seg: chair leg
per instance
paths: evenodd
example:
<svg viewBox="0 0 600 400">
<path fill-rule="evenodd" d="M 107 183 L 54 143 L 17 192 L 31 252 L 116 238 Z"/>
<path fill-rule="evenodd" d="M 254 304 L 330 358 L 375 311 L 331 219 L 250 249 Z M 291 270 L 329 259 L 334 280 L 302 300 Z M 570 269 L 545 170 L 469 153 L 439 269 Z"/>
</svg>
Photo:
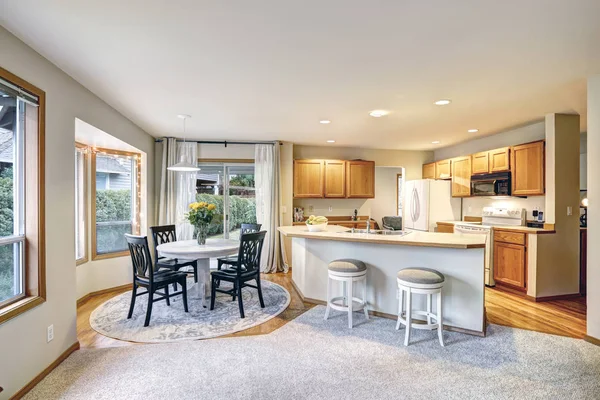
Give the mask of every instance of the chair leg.
<svg viewBox="0 0 600 400">
<path fill-rule="evenodd" d="M 405 329 L 406 329 L 404 345 L 408 347 L 410 337 L 411 325 L 411 306 L 412 308 L 411 302 L 411 298 L 412 296 L 410 288 L 408 288 L 406 296 L 407 296 L 406 305 L 406 325 Z"/>
<path fill-rule="evenodd" d="M 154 288 L 152 287 L 148 287 L 148 303 L 145 321 L 144 326 L 145 327 L 149 326 L 152 310 L 153 300 L 153 296 Z"/>
<path fill-rule="evenodd" d="M 170 296 L 168 284 L 165 287 L 166 302 L 167 306 L 170 306 Z"/>
<path fill-rule="evenodd" d="M 262 292 L 260 276 L 256 277 L 257 287 L 258 292 L 259 300 L 261 308 L 265 308 L 265 306 Z"/>
<path fill-rule="evenodd" d="M 133 312 L 137 295 L 137 286 L 134 282 L 133 285 L 132 296 L 129 310 L 127 319 L 131 319 Z"/>
<path fill-rule="evenodd" d="M 237 282 L 237 292 L 238 304 L 241 318 L 245 318 L 244 310 L 243 306 L 242 291 L 242 286 L 241 282 Z"/>
<path fill-rule="evenodd" d="M 327 304 L 324 320 L 326 320 L 328 319 L 331 307 L 330 308 L 331 295 L 331 291 L 332 281 L 328 276 L 327 287 Z"/>
<path fill-rule="evenodd" d="M 215 277 L 211 277 L 211 298 L 210 309 L 211 311 L 214 310 L 215 301 L 216 295 L 216 279 Z"/>
<path fill-rule="evenodd" d="M 432 310 L 432 294 L 427 294 L 427 310 L 428 314 L 427 319 L 427 324 L 431 324 L 431 315 L 430 317 Z"/>
<path fill-rule="evenodd" d="M 182 294 L 183 300 L 184 310 L 187 314 L 188 310 L 187 293 L 187 285 L 186 278 L 184 278 L 181 283 L 182 287 Z"/>
<path fill-rule="evenodd" d="M 196 261 L 193 266 L 194 276 L 194 282 L 197 283 L 198 281 L 198 270 L 197 261 Z"/>
<path fill-rule="evenodd" d="M 347 290 L 346 294 L 348 306 L 348 324 L 349 328 L 353 328 L 353 281 L 350 279 L 347 284 Z"/>
<path fill-rule="evenodd" d="M 237 296 L 237 284 L 235 281 L 233 282 L 232 301 L 235 301 Z M 219 287 L 220 282 L 217 282 L 217 287 Z"/>
<path fill-rule="evenodd" d="M 368 321 L 369 317 L 367 302 L 367 283 L 366 278 L 363 282 L 363 309 L 365 316 Z"/>
<path fill-rule="evenodd" d="M 441 346 L 444 347 L 443 334 L 443 328 L 442 307 L 442 295 L 441 290 L 437 295 L 437 309 L 438 335 Z"/>
<path fill-rule="evenodd" d="M 396 326 L 396 330 L 399 330 L 401 325 L 401 318 L 402 318 L 404 303 L 403 305 L 404 292 L 403 290 L 398 288 L 399 293 L 398 314 L 398 318 Z"/>
</svg>

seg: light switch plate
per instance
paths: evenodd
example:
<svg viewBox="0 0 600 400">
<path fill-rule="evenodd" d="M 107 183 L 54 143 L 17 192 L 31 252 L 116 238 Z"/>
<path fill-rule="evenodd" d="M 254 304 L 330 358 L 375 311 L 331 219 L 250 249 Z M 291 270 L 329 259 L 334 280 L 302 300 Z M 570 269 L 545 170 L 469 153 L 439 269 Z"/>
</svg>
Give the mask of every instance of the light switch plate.
<svg viewBox="0 0 600 400">
<path fill-rule="evenodd" d="M 567 206 L 567 216 L 569 216 L 573 215 L 573 210 L 572 206 Z"/>
<path fill-rule="evenodd" d="M 48 343 L 54 339 L 54 328 L 53 324 L 49 326 L 48 325 L 47 332 L 47 341 Z"/>
<path fill-rule="evenodd" d="M 333 207 L 331 206 L 329 206 L 328 209 L 329 212 L 332 212 L 333 211 Z"/>
<path fill-rule="evenodd" d="M 313 205 L 309 205 L 308 207 L 308 211 L 311 212 L 315 211 L 314 210 L 314 209 Z"/>
</svg>

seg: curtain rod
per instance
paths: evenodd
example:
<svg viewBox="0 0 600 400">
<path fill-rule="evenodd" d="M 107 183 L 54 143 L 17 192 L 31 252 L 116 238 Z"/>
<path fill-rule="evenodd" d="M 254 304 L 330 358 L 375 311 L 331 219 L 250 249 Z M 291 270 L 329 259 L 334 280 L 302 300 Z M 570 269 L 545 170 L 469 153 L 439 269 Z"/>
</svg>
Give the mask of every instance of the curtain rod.
<svg viewBox="0 0 600 400">
<path fill-rule="evenodd" d="M 274 145 L 277 143 L 282 144 L 281 142 L 273 141 L 258 141 L 252 142 L 230 141 L 222 141 L 200 140 L 185 140 L 185 142 L 188 142 L 202 144 L 220 144 L 225 146 L 230 145 L 248 145 L 265 144 L 269 144 Z M 163 142 L 163 139 L 155 139 L 155 143 Z M 177 142 L 184 142 L 184 139 L 177 139 Z"/>
</svg>

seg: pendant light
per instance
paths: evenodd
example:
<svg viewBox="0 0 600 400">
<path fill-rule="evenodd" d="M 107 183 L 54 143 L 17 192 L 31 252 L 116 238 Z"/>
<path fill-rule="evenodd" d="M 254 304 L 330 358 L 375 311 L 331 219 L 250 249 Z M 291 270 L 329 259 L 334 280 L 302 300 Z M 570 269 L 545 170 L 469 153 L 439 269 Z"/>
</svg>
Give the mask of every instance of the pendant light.
<svg viewBox="0 0 600 400">
<path fill-rule="evenodd" d="M 183 153 L 179 162 L 167 168 L 168 170 L 178 172 L 193 172 L 200 171 L 200 168 L 198 166 L 183 160 Z M 190 115 L 181 114 L 177 116 L 177 117 L 183 120 L 183 132 L 184 144 L 186 141 L 186 119 L 191 118 Z"/>
</svg>

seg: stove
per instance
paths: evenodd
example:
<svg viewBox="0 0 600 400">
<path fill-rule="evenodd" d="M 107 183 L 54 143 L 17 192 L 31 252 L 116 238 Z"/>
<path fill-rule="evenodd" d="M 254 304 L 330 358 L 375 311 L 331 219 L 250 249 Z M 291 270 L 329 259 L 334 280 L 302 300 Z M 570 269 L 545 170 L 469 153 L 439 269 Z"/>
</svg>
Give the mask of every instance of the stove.
<svg viewBox="0 0 600 400">
<path fill-rule="evenodd" d="M 526 220 L 526 209 L 514 209 L 494 207 L 484 207 L 482 215 L 482 223 L 478 224 L 466 222 L 455 224 L 454 229 L 455 234 L 477 234 L 486 236 L 485 257 L 485 272 L 484 283 L 488 286 L 496 286 L 493 277 L 493 228 L 505 226 L 525 226 Z"/>
</svg>

